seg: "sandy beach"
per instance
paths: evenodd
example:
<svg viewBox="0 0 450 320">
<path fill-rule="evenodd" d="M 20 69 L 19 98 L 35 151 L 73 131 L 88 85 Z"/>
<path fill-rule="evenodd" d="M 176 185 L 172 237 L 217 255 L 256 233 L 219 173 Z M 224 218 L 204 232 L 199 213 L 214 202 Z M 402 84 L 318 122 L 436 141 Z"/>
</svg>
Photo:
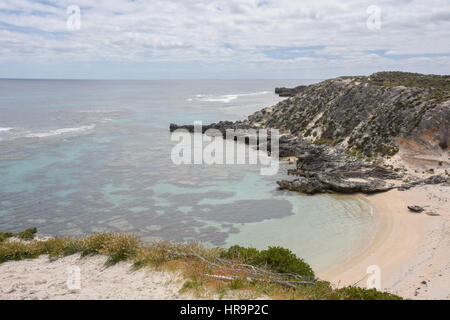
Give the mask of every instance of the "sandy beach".
<svg viewBox="0 0 450 320">
<path fill-rule="evenodd" d="M 379 194 L 362 196 L 373 205 L 378 221 L 376 235 L 368 248 L 336 268 L 319 275 L 323 279 L 331 281 L 334 285 L 340 287 L 357 284 L 362 287 L 366 286 L 368 276 L 367 267 L 374 265 L 379 267 L 381 272 L 381 289 L 397 294 L 408 299 L 450 299 L 450 290 L 448 286 L 450 282 L 450 230 L 449 187 L 442 185 L 427 185 L 404 191 L 395 190 Z M 426 206 L 426 210 L 420 214 L 411 212 L 407 209 L 407 205 L 415 205 Z"/>
</svg>

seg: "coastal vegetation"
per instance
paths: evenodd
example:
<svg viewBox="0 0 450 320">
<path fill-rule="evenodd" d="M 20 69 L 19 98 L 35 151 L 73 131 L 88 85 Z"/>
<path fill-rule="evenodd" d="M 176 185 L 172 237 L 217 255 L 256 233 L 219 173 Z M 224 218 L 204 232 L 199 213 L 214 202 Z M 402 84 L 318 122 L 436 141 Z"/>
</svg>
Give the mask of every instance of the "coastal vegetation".
<svg viewBox="0 0 450 320">
<path fill-rule="evenodd" d="M 125 234 L 101 233 L 79 238 L 66 237 L 33 240 L 36 229 L 28 229 L 27 231 L 15 234 L 11 233 L 0 233 L 0 263 L 36 258 L 42 255 L 48 255 L 51 261 L 78 253 L 83 257 L 95 255 L 103 255 L 108 257 L 106 264 L 110 266 L 123 261 L 130 261 L 135 269 L 147 268 L 181 273 L 185 281 L 181 292 L 190 292 L 199 297 L 212 297 L 224 298 L 229 291 L 248 291 L 255 297 L 261 296 L 276 299 L 287 299 L 384 300 L 401 299 L 400 297 L 373 289 L 365 289 L 357 287 L 333 288 L 329 282 L 317 279 L 311 267 L 289 250 L 281 247 L 270 247 L 266 250 L 234 246 L 228 249 L 206 247 L 197 243 L 183 243 L 161 242 L 146 245 L 137 236 Z"/>
<path fill-rule="evenodd" d="M 37 228 L 30 228 L 18 233 L 6 232 L 0 232 L 0 242 L 1 242 L 9 238 L 16 237 L 23 240 L 32 240 L 37 232 Z"/>
<path fill-rule="evenodd" d="M 244 263 L 260 267 L 265 266 L 276 272 L 287 273 L 291 272 L 314 279 L 315 275 L 311 267 L 301 259 L 296 257 L 290 250 L 280 247 L 270 247 L 266 250 L 260 251 L 254 248 L 246 248 L 236 245 L 231 247 L 226 251 L 222 253 L 223 257 L 244 262 Z"/>
</svg>

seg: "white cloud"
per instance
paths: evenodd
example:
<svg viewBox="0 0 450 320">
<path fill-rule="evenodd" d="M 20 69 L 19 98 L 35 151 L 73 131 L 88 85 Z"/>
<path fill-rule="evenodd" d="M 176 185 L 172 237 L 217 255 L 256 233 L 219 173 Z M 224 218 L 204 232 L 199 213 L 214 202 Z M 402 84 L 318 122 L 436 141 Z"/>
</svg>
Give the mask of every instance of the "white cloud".
<svg viewBox="0 0 450 320">
<path fill-rule="evenodd" d="M 55 1 L 3 0 L 0 4 L 0 61 L 26 61 L 35 65 L 53 63 L 67 64 L 76 62 L 103 61 L 133 61 L 143 63 L 155 63 L 162 62 L 185 63 L 197 62 L 210 66 L 209 72 L 220 71 L 216 64 L 227 64 L 230 70 L 241 70 L 256 77 L 287 68 L 284 72 L 285 77 L 301 76 L 305 73 L 322 77 L 327 69 L 330 76 L 340 72 L 351 73 L 364 73 L 384 69 L 409 69 L 413 71 L 449 73 L 448 57 L 450 53 L 450 8 L 449 2 L 440 0 L 404 1 L 381 0 L 376 2 L 368 1 L 258 0 L 178 0 L 153 0 L 149 1 L 105 0 L 93 1 L 87 0 Z M 68 17 L 66 9 L 72 3 L 81 7 L 81 29 L 72 33 L 67 30 L 66 21 Z M 371 31 L 365 25 L 368 17 L 366 10 L 371 4 L 381 8 L 381 29 Z M 311 47 L 307 52 L 300 48 Z"/>
</svg>

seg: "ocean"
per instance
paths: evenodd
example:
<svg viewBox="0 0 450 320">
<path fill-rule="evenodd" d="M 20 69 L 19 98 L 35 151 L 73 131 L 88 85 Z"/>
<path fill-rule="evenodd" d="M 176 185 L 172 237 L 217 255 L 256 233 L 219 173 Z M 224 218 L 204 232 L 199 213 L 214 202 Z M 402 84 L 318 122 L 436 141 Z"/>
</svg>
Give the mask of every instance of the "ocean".
<svg viewBox="0 0 450 320">
<path fill-rule="evenodd" d="M 164 240 L 197 241 L 210 245 L 227 247 L 236 244 L 262 249 L 275 245 L 287 247 L 311 264 L 316 271 L 323 271 L 340 262 L 368 244 L 374 232 L 376 220 L 369 205 L 356 196 L 319 195 L 309 196 L 278 190 L 276 180 L 286 178 L 286 170 L 293 166 L 282 161 L 278 175 L 262 176 L 257 165 L 175 165 L 171 159 L 171 151 L 176 143 L 170 140 L 169 123 L 186 124 L 201 121 L 205 124 L 222 120 L 239 120 L 264 107 L 275 104 L 283 99 L 274 94 L 274 87 L 285 86 L 290 87 L 315 82 L 303 80 L 150 80 L 146 81 L 54 80 L 0 80 L 0 231 L 17 231 L 36 226 L 40 234 L 60 236 L 79 236 L 103 231 L 135 233 L 148 242 Z"/>
</svg>

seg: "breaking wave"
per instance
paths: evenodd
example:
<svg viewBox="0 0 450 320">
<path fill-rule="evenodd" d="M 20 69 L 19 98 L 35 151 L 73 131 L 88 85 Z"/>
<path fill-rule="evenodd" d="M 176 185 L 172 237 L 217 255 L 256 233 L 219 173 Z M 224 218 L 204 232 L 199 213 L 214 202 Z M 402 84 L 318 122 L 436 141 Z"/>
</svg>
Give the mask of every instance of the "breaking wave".
<svg viewBox="0 0 450 320">
<path fill-rule="evenodd" d="M 259 91 L 261 92 L 246 93 L 238 94 L 216 95 L 211 95 L 199 94 L 194 97 L 196 98 L 190 98 L 186 100 L 190 102 L 193 101 L 214 102 L 229 103 L 239 98 L 243 97 L 254 96 L 265 95 L 271 93 L 268 91 Z"/>
<path fill-rule="evenodd" d="M 32 133 L 25 135 L 26 138 L 42 138 L 60 135 L 67 134 L 69 134 L 91 130 L 96 126 L 94 125 L 86 125 L 88 126 L 84 126 L 72 128 L 64 128 L 42 132 Z"/>
</svg>

